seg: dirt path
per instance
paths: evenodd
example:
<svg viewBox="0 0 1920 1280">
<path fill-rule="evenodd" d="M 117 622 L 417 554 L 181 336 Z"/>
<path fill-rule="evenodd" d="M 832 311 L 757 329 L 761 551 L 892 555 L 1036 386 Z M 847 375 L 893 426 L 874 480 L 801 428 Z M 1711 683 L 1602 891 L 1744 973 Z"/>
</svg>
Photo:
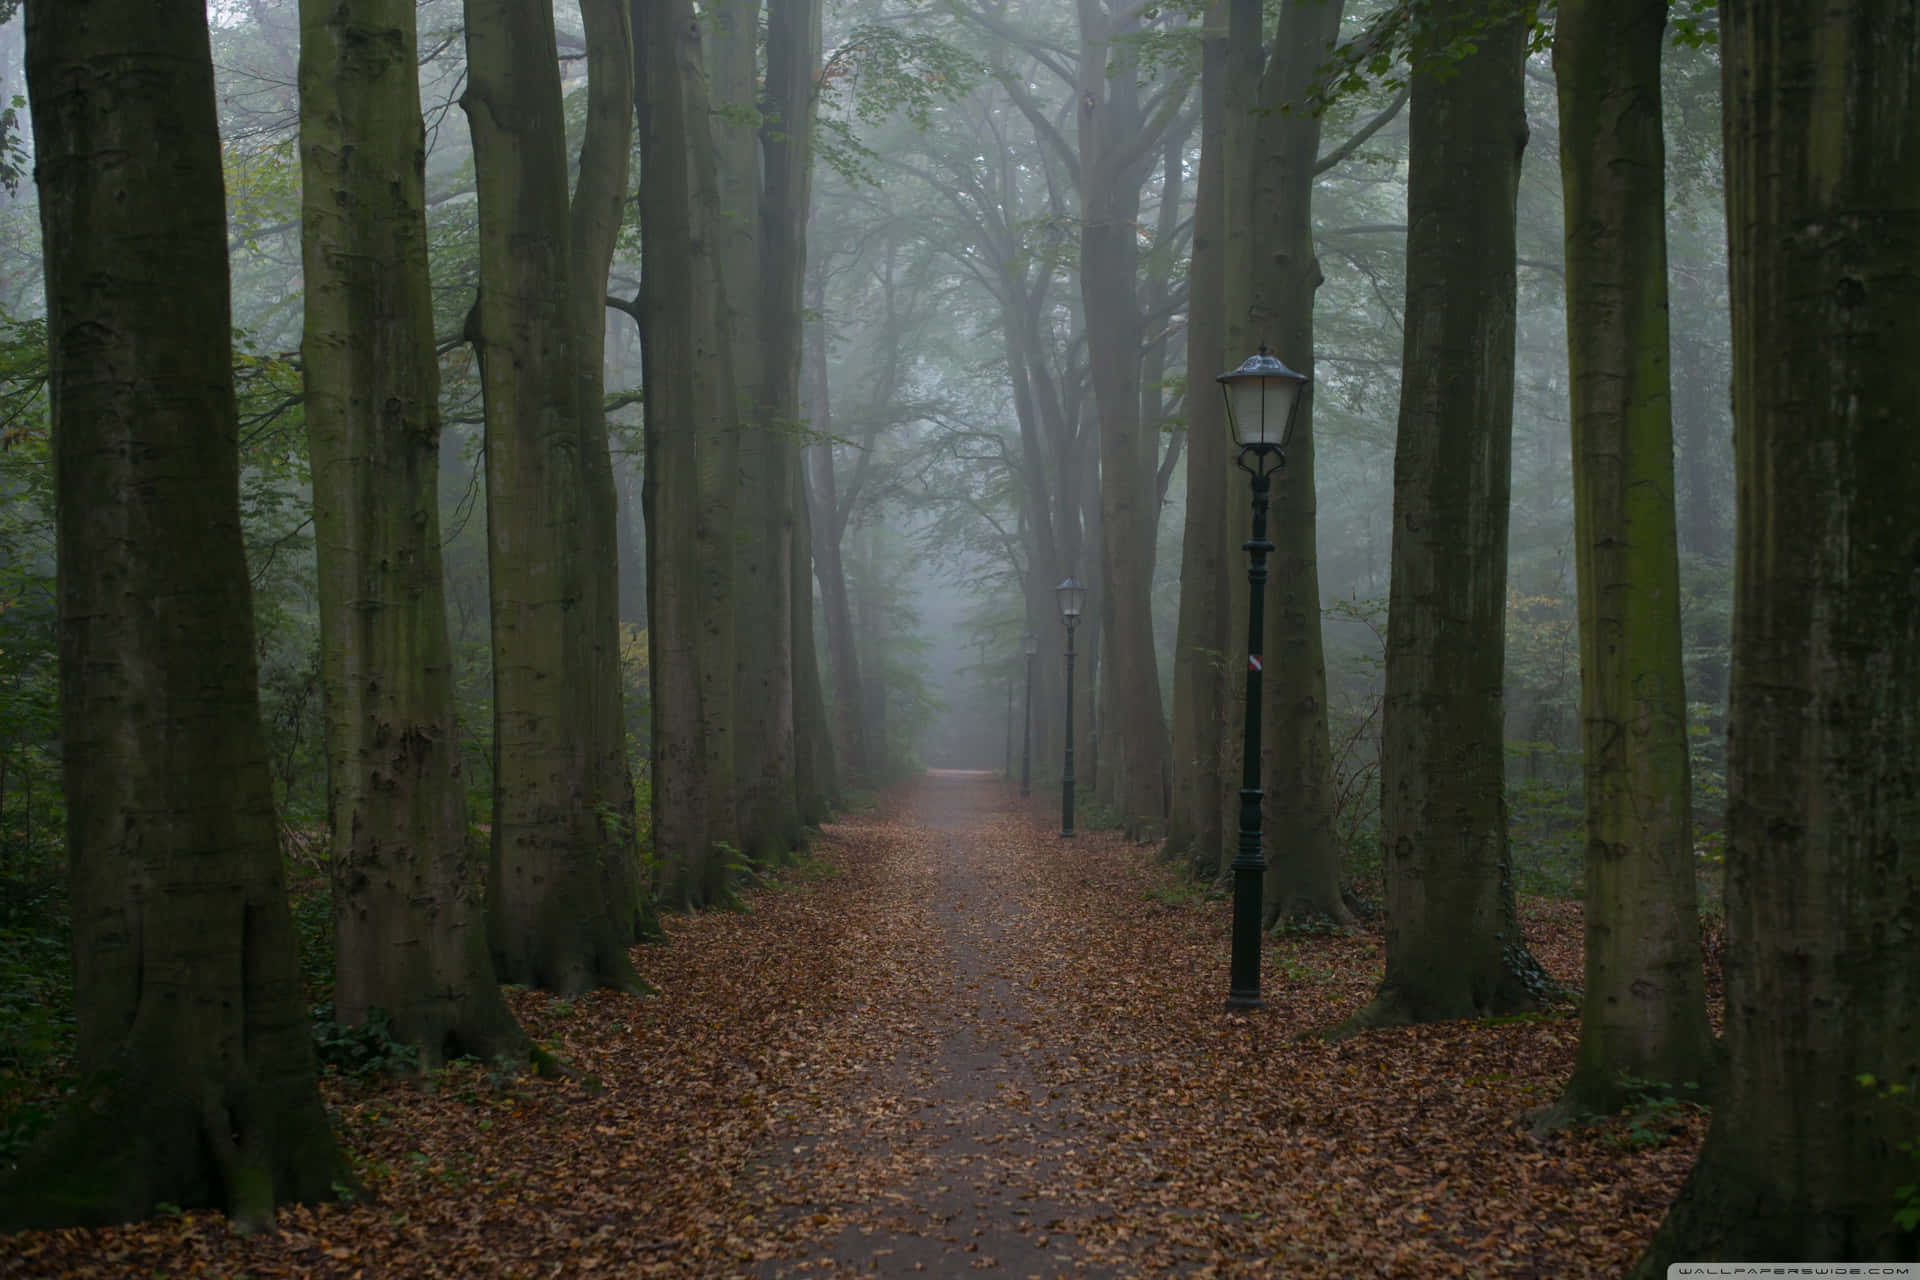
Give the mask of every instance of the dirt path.
<svg viewBox="0 0 1920 1280">
<path fill-rule="evenodd" d="M 770 1277 L 846 1269 L 879 1274 L 954 1274 L 994 1268 L 1015 1276 L 1114 1275 L 1079 1246 L 1072 1223 L 1104 1211 L 1098 1199 L 1069 1184 L 1061 1160 L 1088 1139 L 1090 1122 L 1074 1093 L 1041 1082 L 1059 1076 L 1059 1056 L 1040 1029 L 1053 1018 L 1065 975 L 1039 970 L 1030 932 L 1042 926 L 1031 901 L 1039 872 L 1021 852 L 1034 829 L 1008 809 L 1004 786 L 987 774 L 935 772 L 920 786 L 879 878 L 891 891 L 891 915 L 902 923 L 885 973 L 857 1019 L 869 1060 L 849 1094 L 779 1133 L 779 1160 L 763 1169 L 758 1186 L 800 1228 L 789 1256 L 763 1263 L 758 1274 Z M 813 1203 L 794 1206 L 795 1194 L 809 1191 Z"/>
<path fill-rule="evenodd" d="M 468 1061 L 425 1076 L 327 1080 L 322 1089 L 362 1185 L 352 1200 L 282 1208 L 279 1232 L 236 1237 L 218 1212 L 171 1213 L 123 1227 L 0 1237 L 0 1277 L 93 1276 L 547 1279 L 586 1276 L 717 1280 L 879 1275 L 1164 1276 L 1264 1279 L 1617 1277 L 1639 1253 L 1684 1176 L 1707 1120 L 1696 1113 L 1537 1140 L 1519 1117 L 1556 1093 L 1574 1057 L 1578 1022 L 1560 1015 L 1412 1027 L 1328 1045 L 1299 1035 L 1337 1022 L 1369 999 L 1383 963 L 1378 935 L 1271 937 L 1265 945 L 1267 1010 L 1253 1017 L 1225 1012 L 1228 912 L 1109 831 L 1061 841 L 1043 799 L 1026 807 L 993 775 L 933 774 L 830 826 L 813 857 L 747 893 L 743 909 L 668 917 L 668 944 L 633 951 L 653 995 L 508 993 L 529 1034 L 570 1066 L 558 1079 L 518 1075 Z M 1580 975 L 1579 915 L 1559 903 L 1533 912 L 1527 942 L 1566 981 Z"/>
</svg>

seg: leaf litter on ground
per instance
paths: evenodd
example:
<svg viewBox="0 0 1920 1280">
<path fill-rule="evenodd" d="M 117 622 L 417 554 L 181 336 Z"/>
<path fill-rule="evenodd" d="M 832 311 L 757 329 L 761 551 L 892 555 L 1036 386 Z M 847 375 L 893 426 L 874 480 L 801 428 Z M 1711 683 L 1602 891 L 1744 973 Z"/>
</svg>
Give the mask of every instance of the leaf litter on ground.
<svg viewBox="0 0 1920 1280">
<path fill-rule="evenodd" d="M 1525 1113 L 1551 1102 L 1572 1064 L 1579 1021 L 1565 1014 L 1383 1030 L 1331 1045 L 1300 1034 L 1334 1025 L 1370 998 L 1383 964 L 1379 933 L 1270 935 L 1265 948 L 1266 1010 L 1240 1015 L 1223 1010 L 1229 919 L 1225 902 L 1168 892 L 1174 872 L 1114 831 L 1060 840 L 1051 813 L 990 774 L 934 774 L 827 828 L 803 874 L 752 894 L 749 910 L 667 918 L 667 945 L 634 950 L 655 995 L 594 994 L 567 1001 L 519 989 L 508 997 L 531 1035 L 572 1068 L 558 1079 L 507 1076 L 472 1062 L 401 1082 L 326 1081 L 328 1102 L 369 1194 L 358 1202 L 282 1208 L 277 1233 L 238 1238 L 216 1212 L 184 1212 L 121 1227 L 0 1237 L 0 1276 L 791 1276 L 901 1274 L 1593 1277 L 1619 1275 L 1645 1246 L 1705 1136 L 1705 1116 L 1691 1108 L 1533 1137 Z M 1578 904 L 1526 902 L 1521 913 L 1529 947 L 1558 981 L 1582 977 Z"/>
</svg>

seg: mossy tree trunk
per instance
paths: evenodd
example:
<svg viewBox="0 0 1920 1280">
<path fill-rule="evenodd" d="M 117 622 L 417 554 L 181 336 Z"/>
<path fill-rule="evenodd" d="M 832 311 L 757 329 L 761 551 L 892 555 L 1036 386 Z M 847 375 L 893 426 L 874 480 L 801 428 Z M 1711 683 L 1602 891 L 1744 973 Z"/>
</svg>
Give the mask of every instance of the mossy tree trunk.
<svg viewBox="0 0 1920 1280">
<path fill-rule="evenodd" d="M 485 406 L 496 765 L 489 894 L 490 940 L 499 977 L 569 995 L 600 985 L 631 989 L 639 983 L 626 950 L 643 931 L 644 903 L 637 875 L 623 734 L 608 743 L 607 731 L 620 724 L 612 486 L 598 386 L 608 203 L 618 204 L 631 128 L 630 62 L 623 9 L 609 0 L 587 0 L 589 74 L 616 81 L 591 92 L 577 209 L 569 208 L 565 131 L 551 11 L 502 0 L 466 0 L 469 83 L 462 101 L 473 133 L 480 226 L 480 292 L 468 324 L 480 360 Z"/>
<path fill-rule="evenodd" d="M 1914 448 L 1913 416 L 1920 389 L 1920 63 L 1920 14 L 1912 3 L 1877 0 L 1842 6 L 1800 0 L 1721 5 L 1738 500 L 1727 851 L 1726 1076 L 1697 1165 L 1635 1274 L 1661 1277 L 1672 1260 L 1920 1261 L 1920 1233 L 1894 1220 L 1913 1200 L 1920 1121 L 1920 541 L 1920 452 Z"/>
<path fill-rule="evenodd" d="M 260 722 L 249 580 L 241 538 L 223 178 L 206 12 L 199 0 L 35 0 L 26 7 L 27 51 L 46 276 L 56 508 L 62 722 L 77 1030 L 78 1096 L 0 1190 L 0 1226 L 99 1224 L 147 1216 L 160 1203 L 223 1208 L 241 1229 L 271 1227 L 276 1203 L 325 1200 L 353 1176 L 336 1147 L 318 1094 Z"/>
<path fill-rule="evenodd" d="M 377 1009 L 389 1015 L 393 1037 L 417 1046 L 428 1067 L 457 1054 L 525 1059 L 528 1043 L 498 991 L 486 942 L 483 898 L 470 860 L 441 566 L 438 488 L 440 416 L 424 203 L 424 140 L 415 70 L 416 30 L 413 0 L 303 0 L 300 69 L 305 314 L 303 360 L 313 482 L 335 917 L 335 1018 L 359 1026 Z"/>
<path fill-rule="evenodd" d="M 1586 821 L 1585 984 L 1579 1056 L 1556 1111 L 1559 1115 L 1608 1114 L 1644 1092 L 1698 1093 L 1710 1075 L 1714 1050 L 1706 1018 L 1692 848 L 1686 700 L 1683 675 L 1668 334 L 1664 159 L 1660 72 L 1667 0 L 1560 0 L 1554 57 L 1560 120 L 1581 658 Z"/>
<path fill-rule="evenodd" d="M 1516 294 L 1515 205 L 1526 126 L 1522 90 L 1528 19 L 1502 0 L 1455 0 L 1430 7 L 1417 34 L 1411 98 L 1406 311 L 1401 401 L 1394 471 L 1394 525 L 1382 737 L 1382 836 L 1385 848 L 1386 972 L 1374 1000 L 1339 1030 L 1487 1015 L 1532 1008 L 1553 988 L 1526 948 L 1517 923 L 1505 811 L 1502 695 Z M 1455 41 L 1468 43 L 1457 59 L 1431 56 Z"/>
</svg>

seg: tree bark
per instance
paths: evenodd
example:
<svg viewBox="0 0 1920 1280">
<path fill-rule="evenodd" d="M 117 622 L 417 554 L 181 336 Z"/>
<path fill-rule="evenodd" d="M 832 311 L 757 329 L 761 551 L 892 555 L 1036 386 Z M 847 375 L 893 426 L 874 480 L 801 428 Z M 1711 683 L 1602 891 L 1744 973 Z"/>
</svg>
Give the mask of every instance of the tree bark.
<svg viewBox="0 0 1920 1280">
<path fill-rule="evenodd" d="M 1230 737 L 1226 671 L 1230 643 L 1229 577 L 1237 566 L 1228 544 L 1226 515 L 1234 476 L 1223 402 L 1210 377 L 1230 367 L 1226 347 L 1225 173 L 1227 4 L 1216 0 L 1208 8 L 1202 48 L 1202 121 L 1189 284 L 1186 494 L 1179 610 L 1175 642 L 1170 801 L 1165 856 L 1182 862 L 1196 878 L 1211 880 L 1222 872 L 1229 841 L 1220 797 L 1231 785 L 1222 761 L 1222 744 Z"/>
<path fill-rule="evenodd" d="M 725 288 L 716 256 L 714 229 L 719 223 L 717 181 L 707 131 L 708 107 L 700 28 L 687 0 L 633 1 L 637 16 L 636 95 L 642 130 L 643 361 L 646 402 L 644 504 L 647 527 L 654 831 L 664 899 L 686 908 L 725 902 L 731 891 L 727 849 L 737 838 L 731 799 L 734 770 L 733 514 L 737 490 L 737 426 L 726 322 Z"/>
<path fill-rule="evenodd" d="M 1394 474 L 1394 533 L 1382 732 L 1382 834 L 1385 847 L 1386 973 L 1375 999 L 1339 1030 L 1488 1015 L 1535 1007 L 1555 989 L 1525 947 L 1517 922 L 1505 811 L 1502 697 L 1516 291 L 1515 204 L 1526 127 L 1522 90 L 1528 15 L 1472 0 L 1430 8 L 1417 37 L 1428 51 L 1465 38 L 1474 47 L 1456 60 L 1424 56 L 1413 69 L 1408 208 L 1408 273 L 1402 390 Z"/>
<path fill-rule="evenodd" d="M 831 440 L 827 439 L 810 447 L 809 517 L 813 571 L 819 583 L 833 699 L 833 717 L 838 751 L 850 782 L 865 784 L 872 775 L 872 760 L 861 703 L 859 661 L 844 563 L 844 537 L 848 508 L 839 495 Z M 817 320 L 807 329 L 803 376 L 803 404 L 812 432 L 831 437 L 833 427 L 824 320 Z M 808 310 L 817 317 L 823 315 L 825 304 L 824 276 L 809 285 Z"/>
<path fill-rule="evenodd" d="M 713 229 L 726 303 L 727 348 L 738 397 L 736 527 L 727 531 L 732 568 L 735 837 L 740 852 L 754 864 L 782 861 L 798 843 L 799 833 L 794 787 L 790 564 L 792 528 L 786 439 L 794 411 L 794 394 L 783 385 L 791 370 L 767 345 L 768 336 L 769 304 L 788 289 L 793 263 L 774 263 L 765 220 L 769 213 L 784 223 L 789 211 L 765 206 L 792 195 L 794 177 L 783 154 L 762 153 L 763 131 L 756 124 L 760 0 L 721 0 L 702 9 L 712 109 L 709 120 L 720 216 Z M 763 164 L 782 165 L 783 192 L 770 190 Z M 797 234 L 783 224 L 773 232 L 789 241 Z"/>
<path fill-rule="evenodd" d="M 608 204 L 616 204 L 631 130 L 625 23 L 610 0 L 589 0 L 583 10 L 596 33 L 588 67 L 616 81 L 591 90 L 577 208 L 569 209 L 565 133 L 551 11 L 500 0 L 465 0 L 469 82 L 462 103 L 472 127 L 479 212 L 481 285 L 468 327 L 480 359 L 485 409 L 496 768 L 488 908 L 495 967 L 501 979 L 571 995 L 600 985 L 632 990 L 640 984 L 626 951 L 643 930 L 619 696 L 613 500 L 599 387 Z"/>
<path fill-rule="evenodd" d="M 1668 7 L 1664 0 L 1560 0 L 1554 54 L 1560 125 L 1581 653 L 1586 825 L 1585 982 L 1579 1055 L 1555 1115 L 1609 1114 L 1641 1094 L 1698 1094 L 1711 1074 L 1713 1047 L 1706 1016 L 1693 858 L 1686 697 L 1683 673 L 1669 361 L 1664 162 L 1660 69 Z"/>
<path fill-rule="evenodd" d="M 300 57 L 305 392 L 312 469 L 335 917 L 334 1017 L 361 1026 L 376 1009 L 388 1014 L 392 1037 L 418 1047 L 423 1065 L 436 1066 L 452 1055 L 526 1060 L 527 1040 L 499 993 L 489 957 L 479 880 L 471 864 L 441 566 L 438 485 L 440 415 L 424 202 L 424 140 L 417 83 L 413 0 L 303 0 Z"/>
<path fill-rule="evenodd" d="M 1081 209 L 1080 275 L 1091 379 L 1099 415 L 1099 578 L 1090 584 L 1089 616 L 1100 624 L 1086 635 L 1088 688 L 1098 690 L 1106 760 L 1090 762 L 1103 798 L 1115 806 L 1130 837 L 1161 833 L 1168 806 L 1169 750 L 1150 611 L 1159 506 L 1155 482 L 1157 430 L 1141 421 L 1140 359 L 1145 335 L 1138 299 L 1140 190 L 1153 139 L 1166 121 L 1148 121 L 1141 108 L 1137 66 L 1112 41 L 1137 29 L 1137 18 L 1115 21 L 1101 0 L 1078 0 L 1080 44 L 1077 118 Z"/>
<path fill-rule="evenodd" d="M 1920 543 L 1913 514 L 1920 483 L 1911 419 L 1920 394 L 1920 169 L 1907 162 L 1920 146 L 1920 15 L 1911 3 L 1728 2 L 1721 7 L 1738 500 L 1727 864 L 1727 1076 L 1697 1165 L 1635 1274 L 1664 1276 L 1669 1260 L 1920 1261 L 1920 1235 L 1894 1222 L 1917 1181 L 1912 1143 L 1920 1132 L 1920 934 L 1920 772 L 1914 757 L 1920 733 Z"/>
<path fill-rule="evenodd" d="M 1283 473 L 1275 477 L 1269 532 L 1275 547 L 1264 637 L 1273 660 L 1263 681 L 1264 825 L 1272 849 L 1264 884 L 1264 922 L 1300 918 L 1355 924 L 1342 898 L 1341 851 L 1334 823 L 1334 796 L 1320 608 L 1312 403 L 1310 396 L 1296 419 Z M 1248 261 L 1229 263 L 1229 273 L 1244 272 L 1253 289 L 1239 346 L 1229 348 L 1227 366 L 1237 365 L 1262 341 L 1293 367 L 1311 376 L 1315 365 L 1314 298 L 1323 279 L 1312 236 L 1312 199 L 1322 133 L 1320 105 L 1310 94 L 1327 50 L 1338 34 L 1345 0 L 1317 0 L 1285 6 L 1260 85 L 1261 112 L 1250 179 L 1252 234 L 1242 247 L 1262 246 Z"/>
<path fill-rule="evenodd" d="M 223 1208 L 241 1231 L 271 1227 L 277 1203 L 324 1200 L 353 1176 L 331 1137 L 316 1083 L 261 728 L 249 582 L 242 544 L 221 155 L 206 12 L 198 0 L 35 0 L 26 7 L 28 64 L 45 263 L 56 502 L 61 691 L 79 1087 L 71 1106 L 0 1188 L 0 1227 L 106 1224 L 149 1215 L 159 1203 Z"/>
</svg>

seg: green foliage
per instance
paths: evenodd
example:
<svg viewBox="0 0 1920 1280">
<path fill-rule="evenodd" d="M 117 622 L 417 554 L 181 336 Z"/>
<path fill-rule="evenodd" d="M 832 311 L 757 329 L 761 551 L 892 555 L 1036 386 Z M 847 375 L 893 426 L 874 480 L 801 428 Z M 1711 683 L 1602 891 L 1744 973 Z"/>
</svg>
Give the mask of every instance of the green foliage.
<svg viewBox="0 0 1920 1280">
<path fill-rule="evenodd" d="M 0 110 L 0 182 L 9 194 L 17 194 L 21 178 L 26 174 L 28 154 L 22 141 L 18 112 L 26 106 L 26 100 L 21 94 L 13 94 L 6 107 Z"/>
<path fill-rule="evenodd" d="M 417 1070 L 419 1063 L 418 1047 L 392 1038 L 390 1017 L 383 1009 L 370 1009 L 366 1022 L 358 1026 L 346 1026 L 334 1020 L 332 1003 L 315 1004 L 311 1010 L 313 1035 L 316 1056 L 323 1072 L 365 1081 L 387 1076 L 409 1074 Z"/>
<path fill-rule="evenodd" d="M 1170 874 L 1162 882 L 1149 887 L 1144 893 L 1147 899 L 1173 909 L 1208 907 L 1229 897 L 1223 881 L 1204 882 L 1192 880 L 1183 874 Z"/>
<path fill-rule="evenodd" d="M 840 45 L 828 53 L 818 76 L 819 100 L 814 148 L 819 157 L 853 186 L 878 186 L 870 167 L 877 154 L 861 140 L 859 125 L 874 126 L 898 114 L 920 130 L 928 128 L 935 108 L 959 98 L 972 87 L 985 69 L 979 60 L 936 33 L 922 27 L 870 22 L 854 25 Z"/>
<path fill-rule="evenodd" d="M 1915 1181 L 1899 1185 L 1894 1190 L 1893 1222 L 1903 1231 L 1920 1230 L 1920 1176 L 1916 1176 Z M 1873 1093 L 1882 1102 L 1905 1100 L 1911 1116 L 1914 1093 L 1904 1084 L 1893 1081 L 1884 1081 L 1871 1073 L 1861 1073 L 1854 1078 L 1857 1084 Z M 1897 1142 L 1895 1149 L 1908 1158 L 1912 1168 L 1920 1175 L 1920 1137 Z"/>
<path fill-rule="evenodd" d="M 1358 37 L 1338 45 L 1319 70 L 1310 97 L 1319 111 L 1341 97 L 1376 87 L 1396 90 L 1406 86 L 1416 65 L 1443 78 L 1457 73 L 1459 64 L 1479 50 L 1479 37 L 1491 26 L 1519 19 L 1529 24 L 1529 52 L 1539 52 L 1552 44 L 1552 0 L 1490 0 L 1469 10 L 1437 11 L 1414 0 L 1393 0 Z"/>
<path fill-rule="evenodd" d="M 321 1004 L 331 997 L 334 970 L 334 922 L 330 884 L 323 876 L 316 881 L 312 876 L 299 874 L 297 869 L 289 868 L 296 873 L 290 877 L 290 904 L 294 927 L 299 969 L 310 1001 Z"/>
<path fill-rule="evenodd" d="M 1690 1081 L 1676 1085 L 1670 1082 L 1639 1078 L 1623 1072 L 1616 1079 L 1629 1100 L 1618 1113 L 1621 1123 L 1606 1136 L 1609 1144 L 1624 1151 L 1637 1151 L 1665 1145 L 1685 1133 L 1682 1122 L 1687 1115 L 1704 1112 L 1707 1108 L 1693 1098 L 1700 1093 L 1699 1083 Z"/>
<path fill-rule="evenodd" d="M 50 1090 L 71 1052 L 74 1033 L 65 849 L 65 809 L 61 793 L 52 470 L 48 433 L 46 326 L 42 319 L 19 321 L 0 311 L 0 1161 L 16 1155 L 56 1110 Z"/>
<path fill-rule="evenodd" d="M 1674 46 L 1698 49 L 1716 47 L 1718 42 L 1718 0 L 1675 0 L 1670 17 Z"/>
</svg>

